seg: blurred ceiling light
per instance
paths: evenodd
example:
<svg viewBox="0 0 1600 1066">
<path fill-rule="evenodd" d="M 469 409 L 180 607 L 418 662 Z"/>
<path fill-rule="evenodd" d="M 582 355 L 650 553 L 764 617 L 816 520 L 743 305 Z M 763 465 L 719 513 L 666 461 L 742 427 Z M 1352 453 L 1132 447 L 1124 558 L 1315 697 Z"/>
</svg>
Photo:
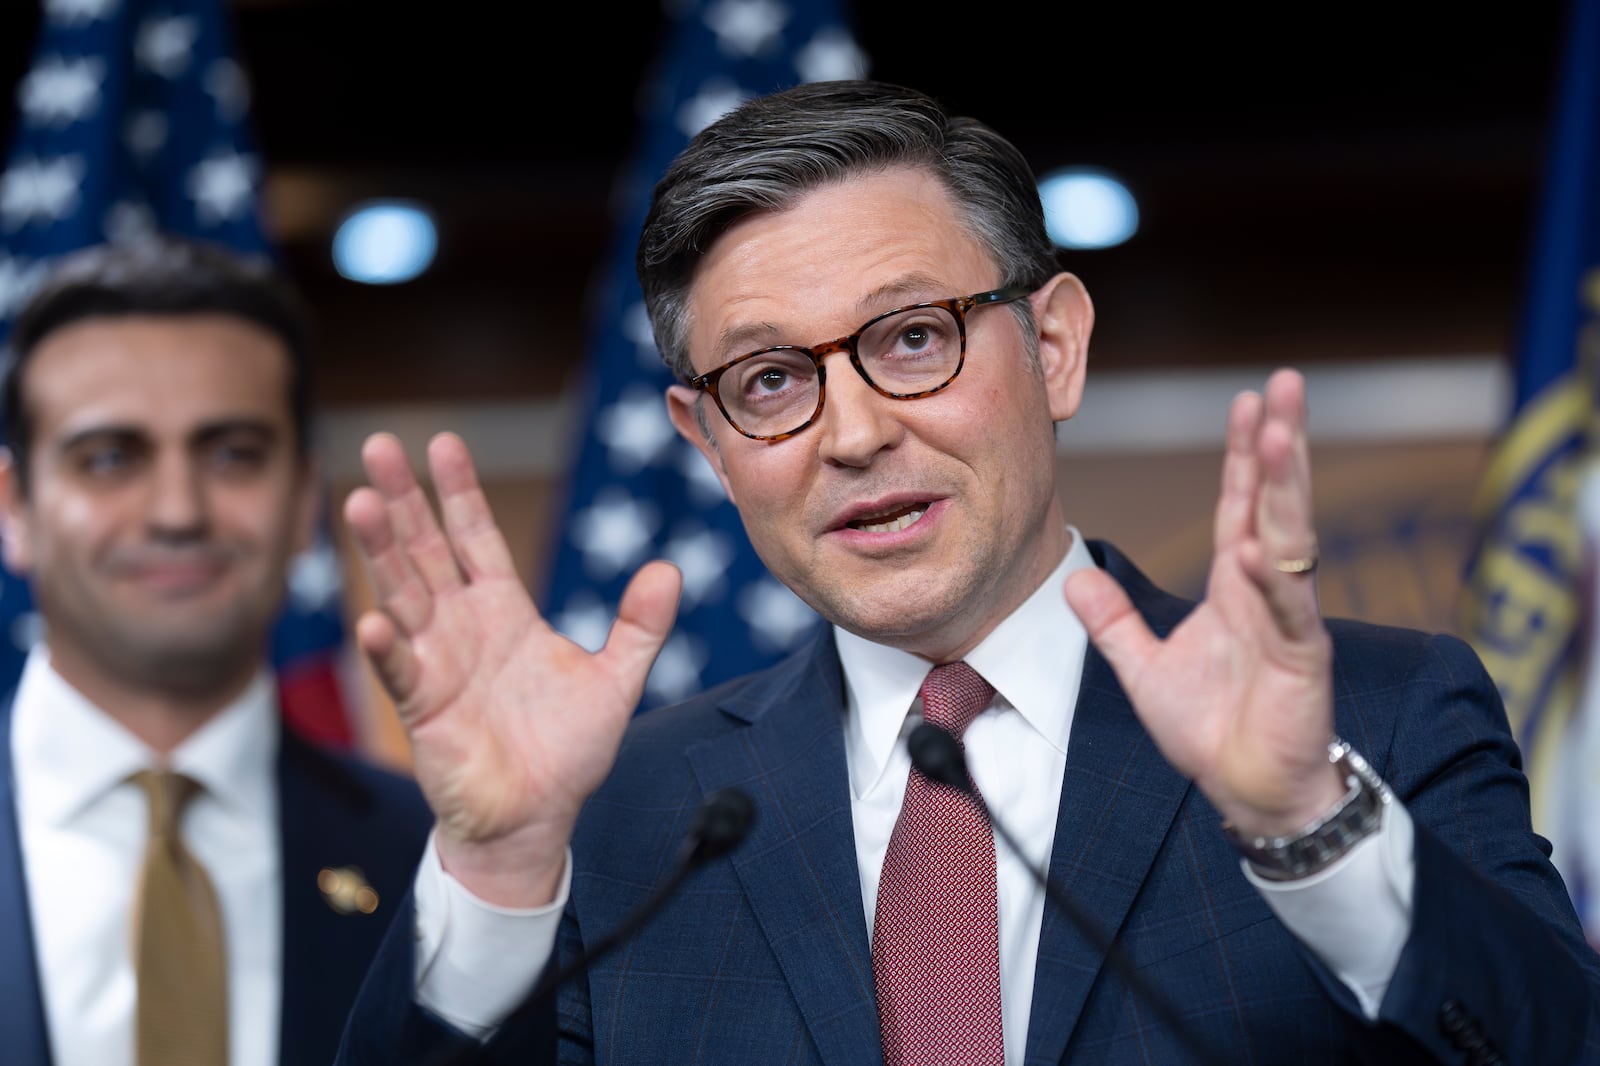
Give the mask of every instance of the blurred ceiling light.
<svg viewBox="0 0 1600 1066">
<path fill-rule="evenodd" d="M 346 278 L 366 284 L 393 284 L 410 280 L 421 274 L 432 262 L 437 246 L 437 234 L 431 215 L 416 203 L 391 201 L 367 201 L 348 214 L 335 233 L 332 248 L 335 267 Z"/>
<path fill-rule="evenodd" d="M 1049 237 L 1060 247 L 1072 249 L 1095 249 L 1111 247 L 1125 242 L 1136 232 L 1138 225 L 1138 207 L 1131 192 L 1117 179 L 1104 171 L 1088 168 L 1072 168 L 1054 171 L 1044 176 L 1039 185 Z"/>
</svg>

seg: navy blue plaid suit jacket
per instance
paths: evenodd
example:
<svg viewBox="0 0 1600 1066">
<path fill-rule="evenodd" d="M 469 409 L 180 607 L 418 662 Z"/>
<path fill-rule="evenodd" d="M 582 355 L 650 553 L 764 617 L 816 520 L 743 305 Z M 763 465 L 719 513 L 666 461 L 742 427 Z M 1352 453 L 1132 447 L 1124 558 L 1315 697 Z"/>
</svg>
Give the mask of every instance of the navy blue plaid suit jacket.
<svg viewBox="0 0 1600 1066">
<path fill-rule="evenodd" d="M 433 818 L 415 783 L 408 778 L 317 747 L 284 730 L 276 763 L 283 876 L 283 947 L 279 1061 L 285 1066 L 321 1066 L 334 1058 L 351 1003 L 390 921 L 404 911 L 403 925 L 410 926 L 409 891 Z M 44 1016 L 16 821 L 10 746 L 10 697 L 0 704 L 0 1061 L 27 1066 L 49 1066 L 52 1060 Z M 336 912 L 324 898 L 316 880 L 320 869 L 357 866 L 380 899 L 373 914 Z"/>
<path fill-rule="evenodd" d="M 1471 1048 L 1488 1043 L 1513 1063 L 1600 1063 L 1600 961 L 1585 943 L 1563 885 L 1529 823 L 1527 787 L 1497 693 L 1472 651 L 1455 639 L 1335 620 L 1337 729 L 1388 779 L 1418 826 L 1414 926 L 1376 1025 L 1366 1023 L 1349 991 L 1281 925 L 1245 877 L 1208 801 L 1167 764 L 1139 723 L 1105 660 L 1090 649 L 1074 719 L 1049 876 L 1094 916 L 1150 982 L 1176 1004 L 1188 1031 L 1228 1063 L 1469 1062 Z M 731 786 L 751 794 L 758 814 L 750 835 L 732 855 L 696 871 L 648 926 L 562 990 L 557 1011 L 503 1031 L 480 1051 L 412 1003 L 410 938 L 398 921 L 352 1014 L 340 1060 L 348 1065 L 434 1060 L 452 1047 L 480 1062 L 872 1064 L 881 1061 L 868 935 L 858 880 L 842 729 L 843 680 L 830 634 L 784 663 L 633 722 L 611 775 L 585 808 L 574 843 L 573 887 L 557 950 L 566 959 L 612 930 L 665 878 L 704 795 Z M 1189 1063 L 1183 1044 L 1063 913 L 1046 906 L 1026 1053 L 1028 1063 Z M 1158 632 L 1167 632 L 1193 605 L 1158 590 L 1109 544 L 1090 546 Z"/>
</svg>

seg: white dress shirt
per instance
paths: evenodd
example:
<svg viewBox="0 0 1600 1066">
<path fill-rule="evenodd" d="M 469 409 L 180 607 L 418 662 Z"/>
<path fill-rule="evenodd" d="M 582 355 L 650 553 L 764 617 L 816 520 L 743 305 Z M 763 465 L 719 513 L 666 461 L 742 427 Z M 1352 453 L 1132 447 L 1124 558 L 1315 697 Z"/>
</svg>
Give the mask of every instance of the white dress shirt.
<svg viewBox="0 0 1600 1066">
<path fill-rule="evenodd" d="M 1069 573 L 1095 564 L 1080 533 L 1072 528 L 1072 546 L 1064 559 L 1032 596 L 964 658 L 996 689 L 996 697 L 964 734 L 969 769 L 987 804 L 1029 853 L 1025 860 L 1038 870 L 1047 870 L 1088 635 L 1060 591 Z M 1290 883 L 1271 882 L 1244 871 L 1285 925 L 1340 976 L 1371 1018 L 1375 1016 L 1409 932 L 1414 870 L 1411 821 L 1401 804 L 1394 803 L 1381 831 L 1314 877 Z M 518 911 L 492 907 L 476 899 L 442 869 L 431 847 L 418 871 L 418 1000 L 468 1032 L 485 1036 L 513 1008 L 552 950 L 571 872 L 555 902 L 538 910 Z M 881 868 L 912 766 L 904 740 L 921 720 L 918 692 L 931 664 L 916 656 L 834 629 L 846 685 L 845 738 L 861 894 L 870 935 Z M 1002 1009 L 1006 1066 L 1022 1064 L 1046 893 L 1018 856 L 1000 841 L 997 856 Z M 423 979 L 443 971 L 452 975 L 447 988 Z"/>
<path fill-rule="evenodd" d="M 14 702 L 11 737 L 18 824 L 47 1029 L 56 1066 L 132 1066 L 136 994 L 129 920 L 147 839 L 148 816 L 143 791 L 126 779 L 137 770 L 163 765 L 163 760 L 55 673 L 44 645 L 36 645 L 26 661 Z M 233 1066 L 268 1066 L 277 1062 L 279 1042 L 282 907 L 280 841 L 273 766 L 278 744 L 276 693 L 270 674 L 262 672 L 241 696 L 177 748 L 165 764 L 204 785 L 183 814 L 183 838 L 213 880 L 222 909 L 227 955 L 230 1060 Z"/>
</svg>

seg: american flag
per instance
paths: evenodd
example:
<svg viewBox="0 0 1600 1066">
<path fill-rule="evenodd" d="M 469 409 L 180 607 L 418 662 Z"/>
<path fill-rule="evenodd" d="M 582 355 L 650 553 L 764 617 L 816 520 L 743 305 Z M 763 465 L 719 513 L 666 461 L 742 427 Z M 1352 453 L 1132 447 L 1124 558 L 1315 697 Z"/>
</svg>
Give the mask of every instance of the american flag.
<svg viewBox="0 0 1600 1066">
<path fill-rule="evenodd" d="M 0 342 L 4 342 L 13 316 L 57 256 L 105 241 L 130 241 L 160 231 L 209 240 L 250 255 L 273 256 L 262 226 L 259 192 L 263 166 L 249 125 L 250 81 L 234 54 L 222 0 L 44 0 L 32 64 L 17 86 L 12 141 L 0 181 Z M 347 746 L 354 736 L 336 667 L 345 640 L 339 559 L 325 528 L 316 548 L 295 561 L 289 596 L 273 637 L 272 657 L 279 674 L 283 710 L 290 724 L 315 739 Z M 11 688 L 39 628 L 26 583 L 7 572 L 0 580 L 0 692 Z"/>
<path fill-rule="evenodd" d="M 642 87 L 640 145 L 620 187 L 616 244 L 594 308 L 598 317 L 584 388 L 582 432 L 546 588 L 546 614 L 560 631 L 592 650 L 603 643 L 623 588 L 637 566 L 652 558 L 667 558 L 682 570 L 685 586 L 677 624 L 649 676 L 640 711 L 661 705 L 774 661 L 809 637 L 821 622 L 815 613 L 769 574 L 750 547 L 737 515 L 704 457 L 676 434 L 667 417 L 663 392 L 672 381 L 654 344 L 633 265 L 635 248 L 656 180 L 693 134 L 747 98 L 804 82 L 865 76 L 868 64 L 844 12 L 822 0 L 698 0 L 667 3 L 665 50 Z"/>
</svg>

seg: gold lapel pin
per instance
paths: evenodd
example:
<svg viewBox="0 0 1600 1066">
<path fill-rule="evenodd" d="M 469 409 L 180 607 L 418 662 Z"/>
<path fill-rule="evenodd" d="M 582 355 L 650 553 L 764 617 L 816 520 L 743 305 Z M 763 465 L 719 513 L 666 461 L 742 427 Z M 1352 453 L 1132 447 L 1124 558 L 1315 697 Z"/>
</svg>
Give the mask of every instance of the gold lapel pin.
<svg viewBox="0 0 1600 1066">
<path fill-rule="evenodd" d="M 338 913 L 349 914 L 359 912 L 367 915 L 375 912 L 379 904 L 379 896 L 367 882 L 360 868 L 351 866 L 333 868 L 324 867 L 317 875 L 317 884 L 329 906 Z"/>
</svg>

